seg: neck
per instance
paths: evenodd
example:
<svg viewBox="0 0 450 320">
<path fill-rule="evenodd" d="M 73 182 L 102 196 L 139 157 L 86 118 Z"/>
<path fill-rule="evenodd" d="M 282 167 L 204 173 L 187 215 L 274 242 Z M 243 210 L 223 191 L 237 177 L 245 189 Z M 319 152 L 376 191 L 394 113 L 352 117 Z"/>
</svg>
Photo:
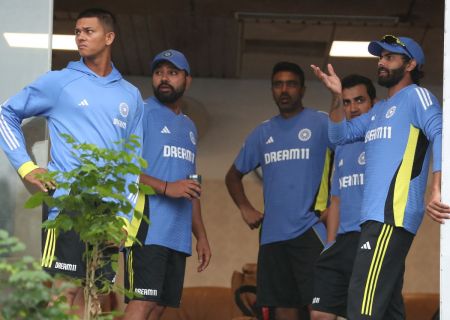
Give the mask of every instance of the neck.
<svg viewBox="0 0 450 320">
<path fill-rule="evenodd" d="M 292 110 L 288 111 L 280 111 L 280 115 L 285 119 L 288 119 L 293 117 L 300 113 L 302 110 L 303 112 L 304 107 L 300 104 L 299 106 Z"/>
<path fill-rule="evenodd" d="M 180 114 L 181 112 L 181 103 L 180 99 L 172 103 L 165 103 L 164 105 L 170 109 L 170 110 L 176 114 Z"/>
<path fill-rule="evenodd" d="M 101 56 L 93 57 L 87 57 L 83 58 L 83 60 L 87 67 L 93 71 L 97 75 L 102 77 L 106 76 L 111 73 L 112 69 L 111 59 L 111 55 L 108 53 L 106 54 Z"/>
<path fill-rule="evenodd" d="M 409 76 L 404 76 L 401 81 L 392 87 L 391 86 L 388 90 L 388 96 L 389 98 L 395 95 L 397 92 L 410 85 L 414 83 L 413 82 Z"/>
</svg>

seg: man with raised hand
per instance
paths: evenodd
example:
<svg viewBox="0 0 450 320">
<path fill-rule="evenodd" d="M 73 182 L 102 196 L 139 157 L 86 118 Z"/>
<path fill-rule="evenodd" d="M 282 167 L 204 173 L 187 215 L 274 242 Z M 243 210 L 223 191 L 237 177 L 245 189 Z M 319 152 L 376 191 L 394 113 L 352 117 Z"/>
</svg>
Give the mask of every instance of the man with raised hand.
<svg viewBox="0 0 450 320">
<path fill-rule="evenodd" d="M 338 144 L 343 144 L 361 140 L 365 142 L 365 156 L 366 164 L 364 194 L 361 213 L 361 234 L 349 289 L 347 316 L 351 319 L 405 319 L 402 295 L 403 280 L 405 260 L 414 237 L 421 223 L 425 209 L 424 200 L 431 149 L 433 153 L 433 176 L 430 204 L 438 207 L 438 211 L 450 211 L 447 206 L 440 204 L 441 151 L 442 129 L 442 110 L 436 98 L 426 89 L 419 86 L 419 80 L 423 77 L 424 53 L 419 44 L 411 38 L 386 35 L 379 40 L 370 42 L 368 49 L 371 54 L 379 57 L 378 66 L 378 83 L 388 89 L 388 98 L 380 101 L 367 113 L 350 121 L 346 121 L 342 100 L 342 89 L 341 82 L 332 67 L 328 64 L 328 75 L 313 65 L 314 72 L 330 91 L 332 95 L 332 102 L 330 111 L 329 132 L 330 140 Z"/>
</svg>

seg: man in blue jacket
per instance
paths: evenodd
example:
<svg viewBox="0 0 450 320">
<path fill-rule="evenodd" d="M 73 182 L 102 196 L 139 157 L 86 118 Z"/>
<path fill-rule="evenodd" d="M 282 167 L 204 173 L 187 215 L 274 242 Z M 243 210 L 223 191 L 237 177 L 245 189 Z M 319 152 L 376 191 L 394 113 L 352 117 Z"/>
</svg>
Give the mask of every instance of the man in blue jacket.
<svg viewBox="0 0 450 320">
<path fill-rule="evenodd" d="M 114 26 L 115 20 L 110 12 L 99 9 L 91 9 L 80 13 L 76 21 L 75 32 L 76 42 L 81 59 L 76 62 L 70 62 L 66 68 L 59 71 L 48 72 L 3 103 L 0 108 L 0 144 L 12 164 L 22 178 L 45 192 L 57 186 L 42 181 L 36 176 L 47 171 L 33 163 L 26 150 L 24 137 L 20 125 L 23 119 L 35 116 L 45 117 L 48 123 L 51 145 L 51 158 L 47 170 L 70 171 L 80 164 L 60 134 L 64 133 L 70 135 L 78 142 L 94 144 L 101 148 L 124 150 L 123 146 L 114 143 L 122 139 L 128 139 L 132 134 L 142 137 L 143 102 L 138 89 L 123 79 L 121 75 L 111 62 L 111 47 L 115 38 Z M 56 238 L 54 230 L 48 230 L 44 237 L 46 250 L 43 254 L 42 266 L 50 273 L 61 273 L 77 278 L 83 278 L 85 274 L 85 264 L 82 258 L 84 246 L 75 232 L 60 233 Z M 66 292 L 69 305 L 77 305 L 79 314 L 83 311 L 83 293 L 80 287 Z M 53 220 L 59 213 L 58 208 L 51 208 L 43 215 Z M 134 207 L 135 195 L 126 195 Z M 67 191 L 56 189 L 54 197 Z M 124 213 L 125 221 L 131 220 L 131 214 Z M 126 178 L 131 182 L 137 180 L 137 176 Z"/>
</svg>

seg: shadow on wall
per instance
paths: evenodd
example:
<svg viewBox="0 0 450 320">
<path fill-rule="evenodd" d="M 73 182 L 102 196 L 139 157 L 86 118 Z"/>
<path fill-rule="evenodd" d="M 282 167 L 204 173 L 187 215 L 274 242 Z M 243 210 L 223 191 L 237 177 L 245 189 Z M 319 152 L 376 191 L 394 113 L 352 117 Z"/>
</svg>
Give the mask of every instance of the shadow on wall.
<svg viewBox="0 0 450 320">
<path fill-rule="evenodd" d="M 5 229 L 11 234 L 16 234 L 15 225 L 24 230 L 29 230 L 24 226 L 31 222 L 27 217 L 27 223 L 23 224 L 20 220 L 21 214 L 27 212 L 23 207 L 23 203 L 28 197 L 28 193 L 33 193 L 38 190 L 34 187 L 22 181 L 5 156 L 0 173 L 0 204 L 0 229 Z M 27 151 L 33 161 L 44 167 L 48 157 L 48 145 L 46 139 L 46 120 L 43 118 L 33 118 L 28 121 L 25 121 L 22 127 L 27 145 Z M 28 231 L 23 232 L 28 233 Z"/>
<path fill-rule="evenodd" d="M 12 219 L 15 208 L 15 200 L 11 193 L 8 180 L 4 179 L 5 178 L 0 178 L 0 190 L 3 190 L 0 193 L 0 204 L 1 202 L 0 211 L 0 229 L 7 230 L 9 234 L 13 234 L 13 219 Z"/>
<path fill-rule="evenodd" d="M 182 112 L 188 116 L 195 124 L 197 128 L 199 139 L 208 131 L 210 120 L 210 116 L 204 105 L 196 99 L 186 96 L 184 96 L 182 100 Z"/>
<path fill-rule="evenodd" d="M 46 137 L 47 127 L 47 123 L 45 118 L 37 117 L 33 118 L 22 126 L 26 142 L 27 152 L 30 156 L 32 161 L 37 164 L 42 166 L 43 165 L 47 166 L 47 159 L 49 159 L 49 149 L 47 149 L 47 145 L 39 145 L 37 150 L 34 149 L 34 147 L 41 143 L 46 142 L 48 138 Z M 30 194 L 40 191 L 36 187 L 22 180 L 24 186 Z M 42 163 L 39 162 L 46 162 Z"/>
</svg>

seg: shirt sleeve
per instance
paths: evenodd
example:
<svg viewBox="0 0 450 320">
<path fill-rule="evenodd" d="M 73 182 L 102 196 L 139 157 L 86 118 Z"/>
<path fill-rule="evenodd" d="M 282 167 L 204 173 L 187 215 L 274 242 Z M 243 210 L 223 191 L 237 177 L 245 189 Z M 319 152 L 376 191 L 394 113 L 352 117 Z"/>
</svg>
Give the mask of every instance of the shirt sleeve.
<svg viewBox="0 0 450 320">
<path fill-rule="evenodd" d="M 333 163 L 332 183 L 331 184 L 331 193 L 330 191 L 331 196 L 340 196 L 339 183 L 339 168 L 337 164 L 339 153 L 338 148 L 335 152 L 335 155 Z"/>
<path fill-rule="evenodd" d="M 349 121 L 345 120 L 338 123 L 328 120 L 328 133 L 331 143 L 339 145 L 350 143 L 357 141 L 361 141 L 364 139 L 366 132 L 371 120 L 372 114 L 372 110 L 376 107 L 374 106 L 369 112 L 355 118 Z"/>
<path fill-rule="evenodd" d="M 414 106 L 415 113 L 413 119 L 413 125 L 420 128 L 432 145 L 433 155 L 433 172 L 441 171 L 442 143 L 442 109 L 438 101 L 434 95 L 425 88 L 417 87 L 410 93 L 410 99 Z"/>
<path fill-rule="evenodd" d="M 14 168 L 19 171 L 20 175 L 23 177 L 37 167 L 32 161 L 26 150 L 24 135 L 21 126 L 23 120 L 35 116 L 41 116 L 48 117 L 52 109 L 55 105 L 60 91 L 57 80 L 53 73 L 47 73 L 26 87 L 17 94 L 6 101 L 0 106 L 0 145 Z"/>
<path fill-rule="evenodd" d="M 260 154 L 261 156 L 259 137 L 260 127 L 258 127 L 248 136 L 241 149 L 234 163 L 237 170 L 244 174 L 246 174 L 251 171 L 255 169 L 261 165 L 260 160 Z"/>
</svg>

